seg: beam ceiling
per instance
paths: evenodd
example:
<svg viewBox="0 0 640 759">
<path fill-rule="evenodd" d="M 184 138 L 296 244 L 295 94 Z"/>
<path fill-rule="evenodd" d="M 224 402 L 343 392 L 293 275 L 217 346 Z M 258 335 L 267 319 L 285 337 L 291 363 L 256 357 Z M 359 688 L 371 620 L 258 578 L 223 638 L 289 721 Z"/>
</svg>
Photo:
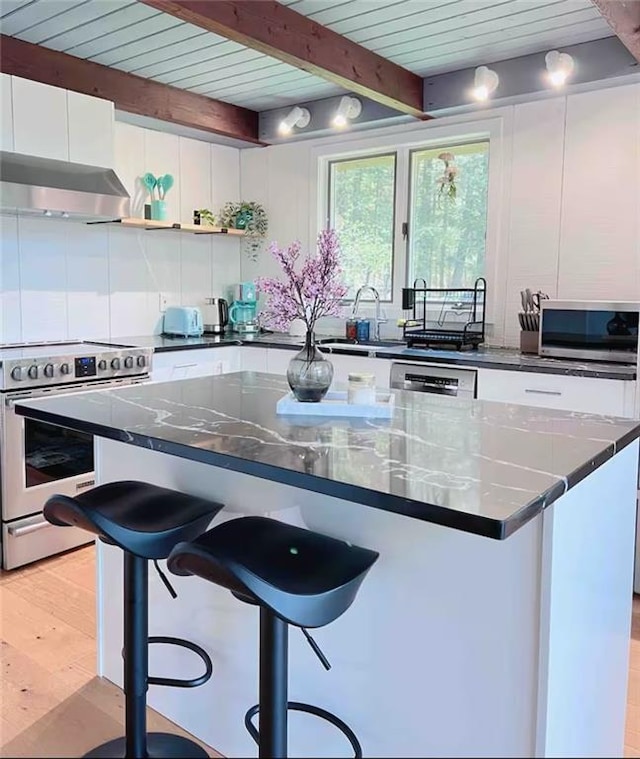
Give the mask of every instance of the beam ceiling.
<svg viewBox="0 0 640 759">
<path fill-rule="evenodd" d="M 640 0 L 591 0 L 603 17 L 609 24 L 613 31 L 640 64 Z"/>
<path fill-rule="evenodd" d="M 0 35 L 0 71 L 9 74 L 113 101 L 117 109 L 138 115 L 150 117 L 261 145 L 258 135 L 258 116 L 257 112 L 180 89 L 60 52 L 4 35 Z"/>
<path fill-rule="evenodd" d="M 427 118 L 423 112 L 423 90 L 421 77 L 297 12 L 272 0 L 139 0 L 145 4 L 192 24 L 261 52 L 340 86 L 348 90 L 404 113 L 420 118 Z"/>
</svg>

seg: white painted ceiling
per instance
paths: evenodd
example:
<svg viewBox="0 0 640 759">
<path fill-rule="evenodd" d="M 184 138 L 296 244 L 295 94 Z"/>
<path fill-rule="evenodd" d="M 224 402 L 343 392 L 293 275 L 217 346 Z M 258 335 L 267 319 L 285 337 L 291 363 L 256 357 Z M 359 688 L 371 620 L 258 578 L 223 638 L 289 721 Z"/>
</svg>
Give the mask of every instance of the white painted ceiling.
<svg viewBox="0 0 640 759">
<path fill-rule="evenodd" d="M 2 33 L 198 93 L 257 110 L 262 110 L 341 93 L 342 89 L 316 77 L 132 0 L 0 0 L 0 28 Z M 283 4 L 422 76 L 444 72 L 610 36 L 611 31 L 590 0 L 281 0 Z"/>
</svg>

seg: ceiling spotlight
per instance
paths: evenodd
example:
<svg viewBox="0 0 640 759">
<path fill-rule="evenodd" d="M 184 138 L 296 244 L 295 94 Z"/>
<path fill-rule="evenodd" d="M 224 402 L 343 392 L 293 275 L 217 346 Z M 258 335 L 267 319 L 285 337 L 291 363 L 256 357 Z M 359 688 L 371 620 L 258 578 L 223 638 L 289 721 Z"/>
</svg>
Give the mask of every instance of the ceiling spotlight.
<svg viewBox="0 0 640 759">
<path fill-rule="evenodd" d="M 573 71 L 574 67 L 574 61 L 571 55 L 554 50 L 552 50 L 545 55 L 545 60 L 548 79 L 553 86 L 560 87 L 564 85 L 567 79 Z"/>
<path fill-rule="evenodd" d="M 284 136 L 291 134 L 294 127 L 302 129 L 308 126 L 310 122 L 311 115 L 308 109 L 297 106 L 296 105 L 280 123 L 278 129 L 279 133 Z"/>
<path fill-rule="evenodd" d="M 360 99 L 350 96 L 343 96 L 340 101 L 338 108 L 331 122 L 334 127 L 341 129 L 346 127 L 350 121 L 359 117 L 362 111 L 362 105 Z"/>
<path fill-rule="evenodd" d="M 499 82 L 498 74 L 494 71 L 485 66 L 481 66 L 475 69 L 474 86 L 472 93 L 473 97 L 479 101 L 484 101 L 488 99 L 489 95 L 497 89 Z"/>
</svg>

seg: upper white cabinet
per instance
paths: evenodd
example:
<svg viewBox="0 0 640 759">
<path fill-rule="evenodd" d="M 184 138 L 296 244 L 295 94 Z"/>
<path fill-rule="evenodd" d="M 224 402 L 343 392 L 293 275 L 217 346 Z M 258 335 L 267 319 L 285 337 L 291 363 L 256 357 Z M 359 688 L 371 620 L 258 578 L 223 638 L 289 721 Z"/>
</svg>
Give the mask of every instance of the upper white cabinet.
<svg viewBox="0 0 640 759">
<path fill-rule="evenodd" d="M 114 166 L 114 106 L 112 102 L 18 77 L 2 75 L 2 148 L 24 154 L 109 168 Z"/>
<path fill-rule="evenodd" d="M 640 83 L 572 95 L 567 98 L 566 127 L 561 216 L 558 294 L 559 298 L 637 300 L 640 292 L 640 183 L 638 179 L 640 167 Z M 547 192 L 541 186 L 538 192 Z"/>
<path fill-rule="evenodd" d="M 13 122 L 12 89 L 11 76 L 6 74 L 0 73 L 0 150 L 14 151 Z"/>
<path fill-rule="evenodd" d="M 13 102 L 14 150 L 19 153 L 59 160 L 69 160 L 69 150 L 67 104 L 67 90 L 20 78 L 14 76 L 12 78 Z"/>
<path fill-rule="evenodd" d="M 74 92 L 67 91 L 68 126 L 69 160 L 73 162 L 102 167 L 112 167 L 114 163 L 114 106 L 112 102 Z"/>
</svg>

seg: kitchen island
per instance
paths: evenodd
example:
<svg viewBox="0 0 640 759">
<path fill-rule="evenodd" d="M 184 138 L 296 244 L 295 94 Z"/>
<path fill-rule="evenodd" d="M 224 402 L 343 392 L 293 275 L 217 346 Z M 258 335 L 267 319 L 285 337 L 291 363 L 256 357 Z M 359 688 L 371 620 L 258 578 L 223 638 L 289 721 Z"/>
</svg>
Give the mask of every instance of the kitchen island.
<svg viewBox="0 0 640 759">
<path fill-rule="evenodd" d="M 334 668 L 325 673 L 302 636 L 291 631 L 290 698 L 318 704 L 342 717 L 358 734 L 366 756 L 622 756 L 629 642 L 640 427 L 637 422 L 528 407 L 398 392 L 391 421 L 276 416 L 275 404 L 288 388 L 280 376 L 248 372 L 65 396 L 16 404 L 18 414 L 97 434 L 97 480 L 142 479 L 215 499 L 227 505 L 217 520 L 260 513 L 357 543 L 381 552 L 350 611 L 315 636 Z M 155 576 L 150 577 L 150 634 L 183 636 L 207 648 L 214 659 L 214 677 L 203 687 L 190 692 L 151 687 L 148 703 L 229 757 L 255 755 L 255 747 L 241 723 L 245 710 L 257 700 L 257 611 L 196 577 L 173 578 L 179 597 L 173 601 Z M 98 544 L 99 674 L 122 685 L 122 563 L 119 549 Z M 291 755 L 346 756 L 344 740 L 328 726 L 303 715 L 291 715 Z M 150 668 L 156 675 L 192 676 L 188 653 L 152 650 Z"/>
</svg>

